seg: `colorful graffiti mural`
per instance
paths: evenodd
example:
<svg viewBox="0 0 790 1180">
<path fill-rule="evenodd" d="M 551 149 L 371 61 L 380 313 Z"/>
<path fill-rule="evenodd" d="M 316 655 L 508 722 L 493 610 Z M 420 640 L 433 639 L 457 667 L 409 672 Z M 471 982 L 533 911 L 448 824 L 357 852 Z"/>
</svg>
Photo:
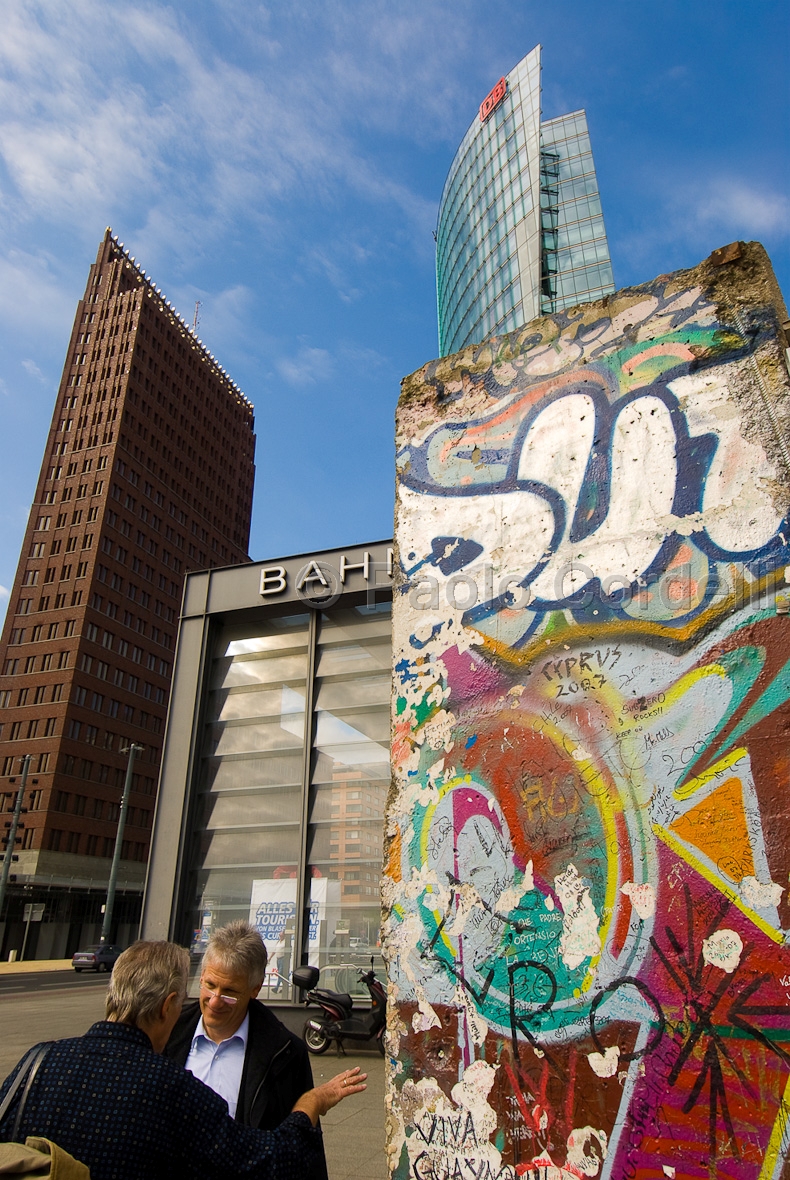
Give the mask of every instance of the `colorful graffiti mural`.
<svg viewBox="0 0 790 1180">
<path fill-rule="evenodd" d="M 686 272 L 532 323 L 526 330 L 429 365 L 405 381 L 399 408 L 394 627 L 393 786 L 387 821 L 384 945 L 390 976 L 388 1151 L 395 1180 L 455 1180 L 688 1177 L 779 1178 L 790 1149 L 789 775 L 790 685 L 788 392 L 782 302 L 761 247 L 738 244 Z"/>
</svg>

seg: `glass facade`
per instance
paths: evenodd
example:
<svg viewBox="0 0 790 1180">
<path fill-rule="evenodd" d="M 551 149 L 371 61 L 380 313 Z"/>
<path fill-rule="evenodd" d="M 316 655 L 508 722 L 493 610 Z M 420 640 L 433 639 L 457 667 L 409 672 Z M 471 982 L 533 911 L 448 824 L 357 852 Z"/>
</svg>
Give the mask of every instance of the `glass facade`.
<svg viewBox="0 0 790 1180">
<path fill-rule="evenodd" d="M 437 294 L 440 354 L 445 355 L 499 333 L 515 330 L 540 314 L 614 291 L 608 250 L 584 111 L 541 123 L 541 51 L 538 45 L 507 75 L 505 94 L 485 118 L 478 116 L 467 131 L 450 168 L 441 199 L 437 227 Z"/>
<path fill-rule="evenodd" d="M 341 604 L 328 611 L 266 610 L 243 622 L 225 621 L 215 628 L 206 669 L 203 711 L 179 926 L 197 958 L 213 928 L 240 917 L 255 922 L 268 946 L 270 965 L 261 998 L 292 999 L 289 978 L 293 967 L 306 960 L 321 968 L 322 987 L 358 991 L 356 969 L 378 956 L 383 816 L 389 778 L 390 603 Z"/>
<path fill-rule="evenodd" d="M 580 302 L 592 301 L 614 291 L 613 276 L 585 113 L 579 111 L 541 123 L 541 228 L 542 232 L 541 313 L 553 312 Z"/>
</svg>

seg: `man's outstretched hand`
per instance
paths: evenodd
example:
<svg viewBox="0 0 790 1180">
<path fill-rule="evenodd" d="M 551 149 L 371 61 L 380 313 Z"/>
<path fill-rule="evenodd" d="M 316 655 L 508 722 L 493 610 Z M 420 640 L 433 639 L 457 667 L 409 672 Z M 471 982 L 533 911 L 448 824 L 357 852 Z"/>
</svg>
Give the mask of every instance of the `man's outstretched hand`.
<svg viewBox="0 0 790 1180">
<path fill-rule="evenodd" d="M 366 1089 L 366 1074 L 361 1072 L 358 1066 L 337 1075 L 325 1083 L 303 1094 L 293 1108 L 294 1112 L 299 1111 L 306 1113 L 315 1127 L 319 1118 L 348 1096 L 359 1093 Z"/>
</svg>

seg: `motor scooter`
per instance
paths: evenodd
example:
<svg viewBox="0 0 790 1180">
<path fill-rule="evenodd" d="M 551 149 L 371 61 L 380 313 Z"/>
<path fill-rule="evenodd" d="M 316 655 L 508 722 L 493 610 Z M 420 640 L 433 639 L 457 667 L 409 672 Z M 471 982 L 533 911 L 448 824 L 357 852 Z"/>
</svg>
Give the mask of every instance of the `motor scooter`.
<svg viewBox="0 0 790 1180">
<path fill-rule="evenodd" d="M 362 1041 L 374 1039 L 381 1054 L 385 1055 L 384 1038 L 386 1019 L 386 994 L 383 986 L 374 973 L 372 958 L 370 971 L 358 970 L 361 981 L 367 986 L 371 999 L 370 1012 L 354 1012 L 352 996 L 316 987 L 321 975 L 317 967 L 303 965 L 292 972 L 292 980 L 302 994 L 302 1000 L 306 1005 L 317 1004 L 323 1012 L 307 1019 L 303 1031 L 303 1038 L 310 1053 L 317 1055 L 325 1053 L 334 1039 L 337 1043 L 338 1056 L 343 1051 L 342 1044 L 343 1039 Z"/>
</svg>

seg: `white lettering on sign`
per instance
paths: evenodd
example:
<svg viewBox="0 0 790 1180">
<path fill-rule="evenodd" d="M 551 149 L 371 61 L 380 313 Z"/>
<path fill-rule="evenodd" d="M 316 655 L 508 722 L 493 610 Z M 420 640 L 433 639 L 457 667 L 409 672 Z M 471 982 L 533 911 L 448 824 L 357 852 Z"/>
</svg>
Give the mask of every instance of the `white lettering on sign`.
<svg viewBox="0 0 790 1180">
<path fill-rule="evenodd" d="M 345 577 L 347 572 L 354 570 L 363 570 L 363 575 L 366 581 L 369 579 L 370 554 L 366 551 L 362 562 L 356 563 L 348 563 L 345 555 L 341 555 L 340 562 L 340 579 L 341 583 L 345 583 Z"/>
<path fill-rule="evenodd" d="M 391 579 L 393 571 L 393 551 L 391 547 L 387 549 L 386 563 L 374 559 L 369 551 L 363 551 L 361 561 L 349 560 L 345 553 L 339 556 L 339 570 L 330 564 L 313 559 L 308 560 L 298 573 L 295 588 L 297 592 L 302 591 L 312 583 L 316 583 L 328 590 L 338 584 L 345 585 L 349 574 L 360 573 L 365 582 L 373 582 L 374 586 Z M 265 566 L 260 568 L 260 596 L 267 596 L 281 594 L 289 589 L 289 576 L 285 567 L 281 565 Z"/>
<path fill-rule="evenodd" d="M 330 585 L 321 569 L 320 565 L 314 560 L 306 564 L 302 571 L 296 586 L 297 590 L 303 589 L 306 584 L 312 582 L 318 582 L 327 588 Z"/>
<path fill-rule="evenodd" d="M 260 572 L 260 595 L 266 595 L 279 593 L 285 590 L 287 585 L 287 575 L 284 567 L 280 566 L 273 566 L 271 567 L 263 567 Z"/>
</svg>

